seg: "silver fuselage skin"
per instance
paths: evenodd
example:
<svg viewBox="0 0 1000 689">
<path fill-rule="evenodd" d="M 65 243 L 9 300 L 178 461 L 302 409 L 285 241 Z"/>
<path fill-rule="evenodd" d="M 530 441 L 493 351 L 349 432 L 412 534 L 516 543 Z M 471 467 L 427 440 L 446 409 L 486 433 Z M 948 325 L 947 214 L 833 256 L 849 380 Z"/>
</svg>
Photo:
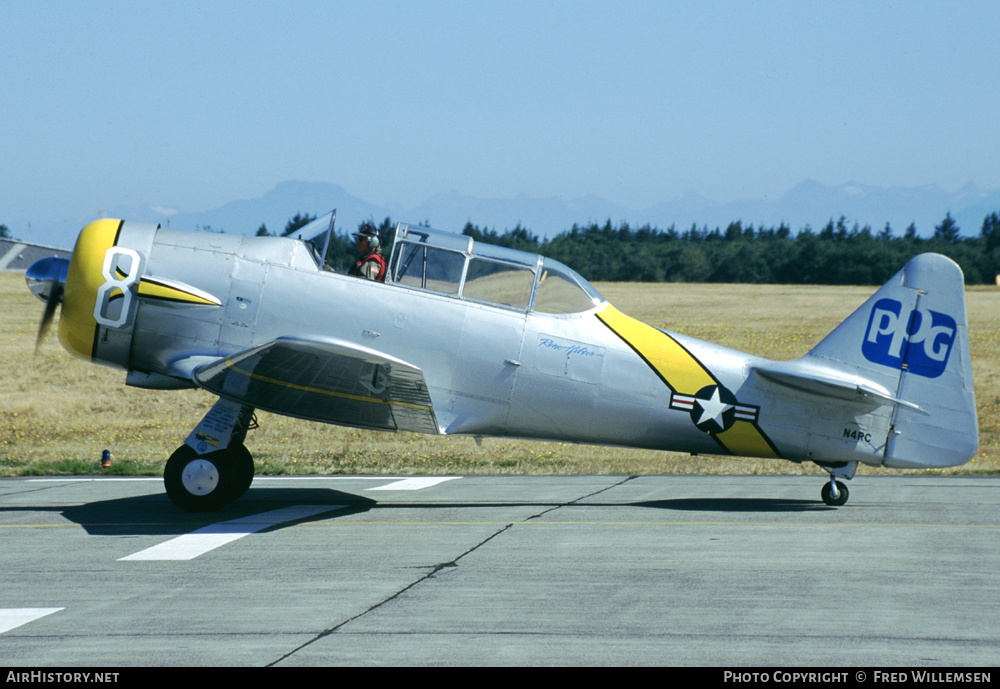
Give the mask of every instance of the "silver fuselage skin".
<svg viewBox="0 0 1000 689">
<path fill-rule="evenodd" d="M 902 456 L 891 449 L 905 410 L 892 400 L 900 386 L 900 371 L 852 358 L 837 363 L 823 351 L 810 359 L 780 364 L 671 332 L 659 331 L 620 314 L 594 291 L 586 309 L 571 313 L 546 313 L 524 305 L 513 306 L 465 297 L 465 282 L 457 295 L 404 281 L 375 282 L 325 270 L 310 244 L 296 239 L 183 232 L 123 222 L 105 256 L 120 247 L 138 256 L 99 266 L 100 249 L 80 271 L 105 271 L 93 284 L 121 281 L 130 314 L 117 315 L 110 310 L 116 294 L 104 286 L 105 310 L 97 305 L 98 322 L 90 351 L 71 338 L 63 343 L 76 354 L 128 371 L 128 384 L 152 388 L 192 387 L 182 368 L 190 362 L 228 357 L 282 337 L 327 338 L 354 343 L 408 363 L 422 371 L 440 434 L 499 436 L 713 454 L 760 456 L 832 464 L 848 462 L 893 466 L 944 466 L 967 461 L 976 444 Z M 811 375 L 825 391 L 827 378 L 857 376 L 860 388 L 877 388 L 885 398 L 819 394 L 807 381 Z M 533 296 L 554 262 L 525 254 L 522 265 L 534 275 Z M 969 378 L 968 389 L 956 394 L 961 415 L 974 411 L 968 361 L 956 363 Z M 164 281 L 190 296 L 175 300 L 139 286 L 140 276 L 145 286 Z M 879 333 L 860 316 L 850 335 L 861 345 Z M 85 311 L 86 290 L 78 290 L 74 310 Z M 962 303 L 961 331 L 951 336 L 967 344 Z M 469 240 L 466 259 L 481 250 Z"/>
</svg>

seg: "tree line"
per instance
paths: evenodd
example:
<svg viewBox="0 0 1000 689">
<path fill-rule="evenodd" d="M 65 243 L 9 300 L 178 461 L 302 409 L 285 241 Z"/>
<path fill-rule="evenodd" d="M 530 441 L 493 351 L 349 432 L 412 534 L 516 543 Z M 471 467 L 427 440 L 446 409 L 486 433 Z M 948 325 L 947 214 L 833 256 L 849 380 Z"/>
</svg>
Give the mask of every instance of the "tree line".
<svg viewBox="0 0 1000 689">
<path fill-rule="evenodd" d="M 888 223 L 877 233 L 869 226 L 849 225 L 844 217 L 829 221 L 818 233 L 808 226 L 795 233 L 786 225 L 756 228 L 735 220 L 724 229 L 693 225 L 685 231 L 646 225 L 633 229 L 627 222 L 577 225 L 545 241 L 520 224 L 501 233 L 467 222 L 462 233 L 484 242 L 544 255 L 565 263 L 589 280 L 606 281 L 872 285 L 882 284 L 918 253 L 934 252 L 946 255 L 961 266 L 967 284 L 994 284 L 1000 271 L 1000 211 L 985 216 L 978 235 L 963 237 L 950 213 L 936 226 L 932 238 L 920 238 L 913 223 L 900 235 L 896 235 Z M 335 269 L 346 271 L 357 258 L 351 233 L 338 231 L 332 240 L 331 263 Z M 395 223 L 387 216 L 378 226 L 385 254 L 390 254 Z M 280 236 L 288 236 L 317 218 L 306 214 L 296 214 L 286 225 Z M 10 238 L 9 228 L 0 224 L 0 237 Z M 256 235 L 272 235 L 263 224 Z"/>
<path fill-rule="evenodd" d="M 934 252 L 946 255 L 961 266 L 967 284 L 994 284 L 1000 269 L 1000 213 L 991 213 L 985 218 L 978 236 L 961 237 L 956 223 L 949 213 L 928 239 L 918 236 L 913 223 L 898 237 L 889 225 L 874 233 L 870 226 L 849 225 L 844 217 L 831 221 L 817 232 L 807 226 L 795 235 L 787 225 L 757 228 L 734 221 L 724 229 L 693 226 L 682 233 L 673 226 L 665 230 L 647 225 L 634 229 L 626 223 L 578 226 L 544 241 L 522 226 L 500 233 L 468 223 L 462 232 L 478 240 L 542 254 L 567 264 L 589 280 L 614 281 L 880 285 L 889 279 L 911 258 L 919 253 Z"/>
<path fill-rule="evenodd" d="M 462 232 L 475 240 L 547 256 L 565 263 L 589 280 L 604 281 L 868 285 L 881 285 L 896 273 L 911 257 L 923 252 L 944 254 L 961 266 L 967 284 L 993 284 L 1000 273 L 1000 211 L 986 215 L 977 236 L 963 237 L 949 212 L 928 239 L 919 236 L 913 223 L 897 236 L 888 223 L 877 233 L 870 226 L 848 225 L 846 218 L 832 219 L 817 233 L 808 225 L 796 234 L 786 225 L 756 228 L 734 220 L 725 229 L 694 225 L 682 232 L 672 226 L 664 230 L 648 224 L 634 229 L 627 222 L 580 225 L 544 240 L 520 224 L 502 233 L 467 222 Z M 336 233 L 331 253 L 335 270 L 345 270 L 357 259 L 349 233 Z M 378 226 L 385 253 L 389 255 L 395 224 L 388 216 Z M 287 224 L 281 236 L 287 236 L 316 218 L 307 214 L 297 214 Z M 270 234 L 262 224 L 257 235 Z"/>
</svg>

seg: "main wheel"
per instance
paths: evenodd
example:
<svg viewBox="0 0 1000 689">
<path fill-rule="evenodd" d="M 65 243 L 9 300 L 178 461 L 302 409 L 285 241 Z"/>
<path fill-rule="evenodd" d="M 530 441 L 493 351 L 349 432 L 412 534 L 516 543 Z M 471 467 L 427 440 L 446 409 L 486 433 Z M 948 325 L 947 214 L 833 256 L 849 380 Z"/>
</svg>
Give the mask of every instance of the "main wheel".
<svg viewBox="0 0 1000 689">
<path fill-rule="evenodd" d="M 229 455 L 228 460 L 236 476 L 230 501 L 235 501 L 244 495 L 252 483 L 254 476 L 254 466 L 252 454 L 241 444 L 230 445 L 226 451 Z"/>
<path fill-rule="evenodd" d="M 183 510 L 191 512 L 207 512 L 216 510 L 245 494 L 253 478 L 253 464 L 251 455 L 242 444 L 201 456 L 192 448 L 185 444 L 178 448 L 167 461 L 164 473 L 165 490 L 172 502 Z"/>
<path fill-rule="evenodd" d="M 824 503 L 829 506 L 843 506 L 848 500 L 849 496 L 849 492 L 846 486 L 841 481 L 835 481 L 838 494 L 835 498 L 833 495 L 833 491 L 830 483 L 825 483 L 821 490 L 821 496 Z"/>
</svg>

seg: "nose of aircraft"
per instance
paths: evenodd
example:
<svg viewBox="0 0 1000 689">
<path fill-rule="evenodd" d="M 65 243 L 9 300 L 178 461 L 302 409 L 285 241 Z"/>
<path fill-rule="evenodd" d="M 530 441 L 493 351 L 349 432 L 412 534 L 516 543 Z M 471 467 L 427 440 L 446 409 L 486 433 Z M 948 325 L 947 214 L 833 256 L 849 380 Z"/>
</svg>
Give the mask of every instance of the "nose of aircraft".
<svg viewBox="0 0 1000 689">
<path fill-rule="evenodd" d="M 97 291 L 105 280 L 102 267 L 107 250 L 114 245 L 122 222 L 114 219 L 101 219 L 88 224 L 78 236 L 71 259 L 48 258 L 37 261 L 28 270 L 25 276 L 29 289 L 46 304 L 35 348 L 42 341 L 54 317 L 56 308 L 62 306 L 59 328 L 60 341 L 69 352 L 86 359 L 92 359 L 96 324 L 94 313 Z"/>
</svg>

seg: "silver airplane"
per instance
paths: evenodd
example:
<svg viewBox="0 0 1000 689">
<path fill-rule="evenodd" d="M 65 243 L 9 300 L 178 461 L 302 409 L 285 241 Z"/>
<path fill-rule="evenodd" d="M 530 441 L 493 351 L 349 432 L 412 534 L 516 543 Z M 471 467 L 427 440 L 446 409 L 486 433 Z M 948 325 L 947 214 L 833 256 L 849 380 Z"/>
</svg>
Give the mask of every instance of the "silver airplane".
<svg viewBox="0 0 1000 689">
<path fill-rule="evenodd" d="M 113 219 L 96 220 L 81 231 L 71 259 L 42 259 L 26 272 L 28 285 L 46 304 L 39 341 L 60 305 L 59 340 L 75 356 L 127 371 L 125 384 L 150 389 L 204 388 L 220 398 L 165 464 L 165 490 L 174 504 L 187 511 L 213 511 L 245 494 L 253 479 L 253 460 L 244 443 L 255 409 L 315 421 L 371 429 L 482 437 L 494 436 L 815 462 L 831 475 L 820 493 L 826 505 L 843 506 L 858 463 L 896 468 L 948 467 L 968 462 L 979 446 L 962 274 L 955 262 L 934 253 L 917 256 L 804 357 L 780 363 L 646 325 L 618 311 L 576 272 L 550 258 L 476 242 L 470 237 L 399 223 L 384 281 L 372 281 L 330 271 L 326 261 L 335 222 L 335 211 L 304 228 L 297 239 L 183 232 Z"/>
</svg>

